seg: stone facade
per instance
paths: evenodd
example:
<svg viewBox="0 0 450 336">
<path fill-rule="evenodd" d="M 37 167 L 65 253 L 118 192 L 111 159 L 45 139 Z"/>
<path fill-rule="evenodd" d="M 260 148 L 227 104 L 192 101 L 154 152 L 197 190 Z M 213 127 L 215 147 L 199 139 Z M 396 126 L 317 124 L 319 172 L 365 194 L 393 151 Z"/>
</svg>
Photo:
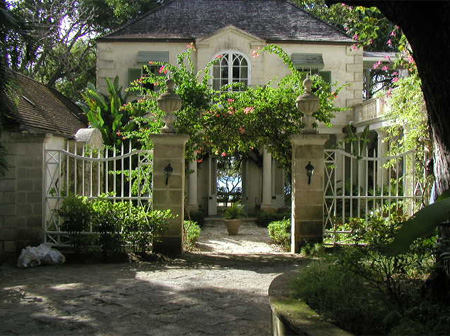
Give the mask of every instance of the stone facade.
<svg viewBox="0 0 450 336">
<path fill-rule="evenodd" d="M 4 178 L 0 179 L 0 259 L 14 255 L 27 245 L 41 243 L 43 239 L 43 204 L 44 176 L 43 172 L 44 162 L 44 148 L 56 148 L 64 144 L 64 139 L 45 134 L 28 134 L 4 132 L 2 136 L 2 142 L 5 146 L 8 153 L 6 158 L 9 166 L 9 170 Z"/>
</svg>

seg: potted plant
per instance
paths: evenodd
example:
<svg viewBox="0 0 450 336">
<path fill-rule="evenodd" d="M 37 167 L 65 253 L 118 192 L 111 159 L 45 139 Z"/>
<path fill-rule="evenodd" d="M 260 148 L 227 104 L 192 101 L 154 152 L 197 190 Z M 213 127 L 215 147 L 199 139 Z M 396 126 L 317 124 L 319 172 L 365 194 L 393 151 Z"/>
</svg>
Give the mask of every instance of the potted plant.
<svg viewBox="0 0 450 336">
<path fill-rule="evenodd" d="M 246 217 L 246 213 L 245 213 L 243 205 L 238 202 L 231 204 L 231 207 L 227 208 L 224 213 L 225 222 L 228 232 L 229 235 L 237 235 L 238 233 L 241 221 L 241 218 Z"/>
</svg>

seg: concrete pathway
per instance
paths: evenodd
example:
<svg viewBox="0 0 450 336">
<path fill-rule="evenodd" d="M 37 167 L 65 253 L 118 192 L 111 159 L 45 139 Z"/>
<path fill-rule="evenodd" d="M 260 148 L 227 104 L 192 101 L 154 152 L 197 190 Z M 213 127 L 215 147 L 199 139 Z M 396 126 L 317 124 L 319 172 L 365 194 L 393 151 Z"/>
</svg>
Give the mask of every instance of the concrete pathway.
<svg viewBox="0 0 450 336">
<path fill-rule="evenodd" d="M 236 238 L 227 236 L 225 228 L 219 225 L 205 228 L 200 243 L 202 250 L 185 254 L 179 259 L 145 263 L 67 265 L 55 267 L 42 267 L 27 269 L 17 269 L 10 266 L 0 268 L 0 335 L 101 335 L 107 336 L 156 335 L 160 336 L 197 335 L 247 335 L 262 336 L 271 334 L 270 309 L 268 303 L 267 291 L 271 282 L 278 274 L 298 268 L 305 262 L 301 258 L 275 251 L 267 245 L 265 229 L 251 228 L 249 223 Z"/>
</svg>

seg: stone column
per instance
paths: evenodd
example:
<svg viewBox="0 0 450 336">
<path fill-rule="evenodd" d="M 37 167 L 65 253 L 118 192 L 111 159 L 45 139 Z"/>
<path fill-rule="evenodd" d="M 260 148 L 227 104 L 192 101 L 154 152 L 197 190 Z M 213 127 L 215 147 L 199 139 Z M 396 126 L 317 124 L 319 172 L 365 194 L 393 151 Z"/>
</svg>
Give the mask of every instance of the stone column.
<svg viewBox="0 0 450 336">
<path fill-rule="evenodd" d="M 188 200 L 188 210 L 193 212 L 197 211 L 199 207 L 198 204 L 198 197 L 197 190 L 198 186 L 197 169 L 197 162 L 198 161 L 194 160 L 189 162 L 189 169 Z"/>
<path fill-rule="evenodd" d="M 325 143 L 328 139 L 328 135 L 310 134 L 299 134 L 291 137 L 292 149 L 292 218 L 291 225 L 291 253 L 297 253 L 300 247 L 305 241 L 312 242 L 322 242 L 323 238 L 323 217 L 324 195 L 324 147 Z M 309 163 L 315 168 L 309 184 L 306 168 Z"/>
<path fill-rule="evenodd" d="M 189 137 L 188 135 L 167 133 L 165 134 L 156 134 L 149 136 L 154 143 L 153 182 L 153 210 L 163 210 L 170 209 L 175 218 L 171 219 L 168 224 L 159 240 L 154 243 L 153 252 L 168 255 L 176 255 L 182 252 L 182 242 L 184 215 L 185 162 L 185 145 Z M 170 165 L 173 169 L 170 174 L 165 173 Z"/>
<path fill-rule="evenodd" d="M 272 155 L 264 148 L 263 155 L 263 183 L 262 188 L 263 192 L 262 195 L 262 199 L 261 210 L 268 210 L 272 209 Z"/>
</svg>

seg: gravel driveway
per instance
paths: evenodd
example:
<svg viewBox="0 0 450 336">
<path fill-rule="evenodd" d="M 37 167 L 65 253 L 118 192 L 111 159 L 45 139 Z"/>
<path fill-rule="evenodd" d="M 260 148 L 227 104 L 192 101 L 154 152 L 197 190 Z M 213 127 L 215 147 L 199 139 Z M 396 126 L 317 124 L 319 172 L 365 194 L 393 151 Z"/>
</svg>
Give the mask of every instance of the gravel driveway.
<svg viewBox="0 0 450 336">
<path fill-rule="evenodd" d="M 111 336 L 130 335 L 252 335 L 259 336 L 271 334 L 271 320 L 267 292 L 270 283 L 278 274 L 298 268 L 303 264 L 303 260 L 297 256 L 282 253 L 267 244 L 267 230 L 248 224 L 242 228 L 238 237 L 227 236 L 225 228 L 216 223 L 216 227 L 208 227 L 203 231 L 199 251 L 184 254 L 178 259 L 153 262 L 138 263 L 69 265 L 23 269 L 6 266 L 0 267 L 0 335 L 106 335 Z"/>
</svg>

